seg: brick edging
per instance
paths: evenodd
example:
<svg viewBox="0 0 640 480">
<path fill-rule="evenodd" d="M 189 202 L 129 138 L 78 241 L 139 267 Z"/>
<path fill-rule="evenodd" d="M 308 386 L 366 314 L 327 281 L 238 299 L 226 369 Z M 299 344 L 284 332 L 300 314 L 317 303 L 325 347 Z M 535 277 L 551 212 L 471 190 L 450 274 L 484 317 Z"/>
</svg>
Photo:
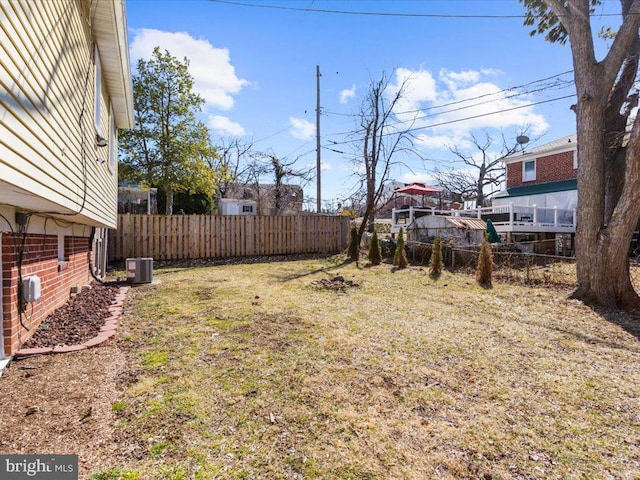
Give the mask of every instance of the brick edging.
<svg viewBox="0 0 640 480">
<path fill-rule="evenodd" d="M 24 357 L 38 355 L 65 353 L 83 350 L 101 345 L 116 335 L 116 332 L 119 325 L 119 318 L 123 312 L 123 307 L 126 296 L 131 287 L 129 286 L 120 287 L 113 302 L 108 308 L 109 316 L 105 318 L 105 323 L 100 328 L 98 335 L 78 345 L 30 348 L 20 349 L 14 353 L 14 357 Z"/>
</svg>

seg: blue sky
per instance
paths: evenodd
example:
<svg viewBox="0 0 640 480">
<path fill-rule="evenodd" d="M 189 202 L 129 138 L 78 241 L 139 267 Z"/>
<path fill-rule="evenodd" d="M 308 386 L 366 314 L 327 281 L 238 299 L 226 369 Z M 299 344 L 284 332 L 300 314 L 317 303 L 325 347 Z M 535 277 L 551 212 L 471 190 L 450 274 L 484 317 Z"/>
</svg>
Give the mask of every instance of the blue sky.
<svg viewBox="0 0 640 480">
<path fill-rule="evenodd" d="M 321 66 L 321 112 L 322 154 L 322 201 L 343 198 L 353 191 L 355 184 L 353 157 L 343 134 L 357 128 L 353 114 L 357 113 L 369 83 L 387 72 L 393 85 L 409 78 L 410 87 L 402 107 L 409 111 L 422 109 L 430 115 L 416 125 L 417 147 L 430 161 L 409 160 L 407 166 L 395 169 L 391 177 L 400 182 L 425 181 L 432 184 L 433 167 L 456 168 L 447 146 L 469 148 L 470 133 L 483 137 L 485 130 L 500 143 L 502 131 L 506 138 L 515 138 L 521 126 L 527 126 L 539 145 L 575 131 L 575 115 L 568 109 L 575 99 L 554 100 L 574 93 L 571 73 L 556 77 L 561 83 L 534 82 L 572 70 L 569 46 L 547 44 L 541 36 L 532 37 L 522 24 L 523 6 L 515 0 L 400 0 L 390 1 L 350 0 L 237 0 L 230 2 L 198 0 L 126 0 L 132 65 L 140 58 L 148 58 L 154 46 L 169 50 L 176 58 L 189 57 L 197 91 L 207 100 L 202 116 L 211 129 L 214 143 L 222 137 L 252 139 L 256 150 L 269 152 L 288 160 L 296 159 L 300 168 L 315 166 L 316 65 Z M 315 182 L 305 187 L 305 193 L 315 199 Z M 322 12 L 313 10 L 333 10 L 355 14 Z M 451 106 L 438 109 L 433 108 L 464 100 Z M 485 18 L 465 18 L 474 14 Z"/>
</svg>

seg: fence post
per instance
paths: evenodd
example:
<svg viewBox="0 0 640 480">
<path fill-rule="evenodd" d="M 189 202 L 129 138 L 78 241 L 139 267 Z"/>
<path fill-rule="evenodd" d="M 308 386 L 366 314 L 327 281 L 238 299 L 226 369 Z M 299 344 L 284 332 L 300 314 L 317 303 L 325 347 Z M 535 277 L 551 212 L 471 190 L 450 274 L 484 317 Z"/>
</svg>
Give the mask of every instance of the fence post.
<svg viewBox="0 0 640 480">
<path fill-rule="evenodd" d="M 554 206 L 554 227 L 557 227 L 558 223 L 558 210 L 557 206 Z"/>
<path fill-rule="evenodd" d="M 513 227 L 514 221 L 514 215 L 513 204 L 511 201 L 509 204 L 509 223 L 510 227 Z"/>
<path fill-rule="evenodd" d="M 482 217 L 481 211 L 481 207 L 479 205 L 477 208 L 477 219 L 481 219 Z"/>
<path fill-rule="evenodd" d="M 574 208 L 572 212 L 572 225 L 575 229 L 576 227 L 576 209 Z"/>
<path fill-rule="evenodd" d="M 537 224 L 537 220 L 538 212 L 537 204 L 534 204 L 533 207 L 533 224 Z"/>
</svg>

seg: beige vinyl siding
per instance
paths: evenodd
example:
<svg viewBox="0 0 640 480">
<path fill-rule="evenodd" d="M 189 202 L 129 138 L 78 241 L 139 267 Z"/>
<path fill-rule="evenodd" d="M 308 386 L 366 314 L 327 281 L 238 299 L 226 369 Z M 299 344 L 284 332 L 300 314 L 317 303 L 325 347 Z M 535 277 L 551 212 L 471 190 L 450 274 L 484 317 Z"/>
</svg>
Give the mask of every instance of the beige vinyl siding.
<svg viewBox="0 0 640 480">
<path fill-rule="evenodd" d="M 0 179 L 60 206 L 60 213 L 67 209 L 80 214 L 73 219 L 107 227 L 115 227 L 117 219 L 117 171 L 111 172 L 108 166 L 109 147 L 99 148 L 95 145 L 94 106 L 94 70 L 90 30 L 79 0 L 61 0 L 57 1 L 0 1 Z M 102 98 L 102 136 L 108 139 L 109 103 L 103 81 Z M 104 163 L 97 162 L 98 157 L 104 159 Z M 1 201 L 9 203 L 4 196 Z"/>
</svg>

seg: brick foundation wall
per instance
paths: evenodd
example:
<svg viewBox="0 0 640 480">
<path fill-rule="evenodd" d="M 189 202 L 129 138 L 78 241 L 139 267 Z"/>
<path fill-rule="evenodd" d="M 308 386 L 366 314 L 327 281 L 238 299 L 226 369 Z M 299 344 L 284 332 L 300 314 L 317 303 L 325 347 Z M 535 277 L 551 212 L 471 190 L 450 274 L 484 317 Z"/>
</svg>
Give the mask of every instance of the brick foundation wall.
<svg viewBox="0 0 640 480">
<path fill-rule="evenodd" d="M 19 253 L 23 240 L 23 234 L 2 233 L 2 299 L 4 350 L 6 355 L 12 355 L 32 334 L 35 328 L 51 313 L 69 299 L 71 287 L 77 285 L 87 285 L 91 280 L 88 261 L 88 237 L 80 237 L 64 236 L 64 263 L 58 261 L 58 237 L 54 235 L 28 234 L 24 240 L 21 274 L 23 279 L 35 274 L 41 279 L 41 297 L 39 301 L 26 304 L 26 309 L 20 318 L 19 312 L 18 293 L 19 271 L 18 273 Z"/>
<path fill-rule="evenodd" d="M 572 151 L 536 158 L 536 179 L 529 182 L 522 182 L 522 162 L 515 162 L 507 165 L 507 188 L 516 187 L 524 185 L 528 185 L 573 179 L 576 178 L 577 170 L 573 168 L 573 151 Z"/>
</svg>

